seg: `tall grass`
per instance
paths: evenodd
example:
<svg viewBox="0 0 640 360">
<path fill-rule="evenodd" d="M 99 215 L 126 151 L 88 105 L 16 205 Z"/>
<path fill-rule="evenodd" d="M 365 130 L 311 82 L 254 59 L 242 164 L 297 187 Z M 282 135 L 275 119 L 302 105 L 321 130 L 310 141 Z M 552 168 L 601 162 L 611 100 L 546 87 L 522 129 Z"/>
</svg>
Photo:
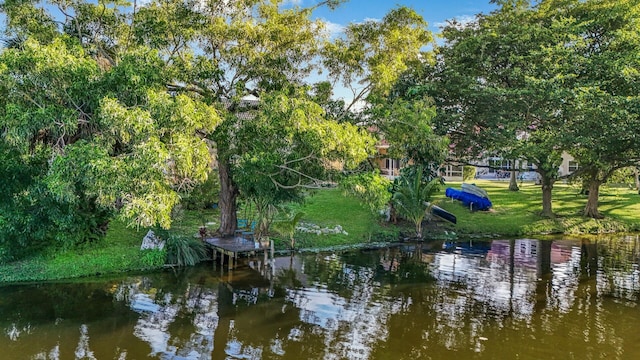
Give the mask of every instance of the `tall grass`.
<svg viewBox="0 0 640 360">
<path fill-rule="evenodd" d="M 196 239 L 192 237 L 187 237 L 176 235 L 170 235 L 166 241 L 167 263 L 171 265 L 184 266 L 192 266 L 203 260 L 206 254 L 206 250 L 204 244 L 200 239 Z"/>
</svg>

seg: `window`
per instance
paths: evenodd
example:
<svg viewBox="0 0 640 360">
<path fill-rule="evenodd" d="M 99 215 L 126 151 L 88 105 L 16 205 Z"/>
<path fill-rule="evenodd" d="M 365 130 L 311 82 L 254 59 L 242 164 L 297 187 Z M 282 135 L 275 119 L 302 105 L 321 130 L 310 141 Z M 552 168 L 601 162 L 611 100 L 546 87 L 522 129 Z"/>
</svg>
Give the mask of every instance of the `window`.
<svg viewBox="0 0 640 360">
<path fill-rule="evenodd" d="M 446 177 L 462 177 L 463 175 L 463 166 L 459 165 L 446 165 L 442 172 L 442 175 Z"/>
<path fill-rule="evenodd" d="M 385 167 L 388 169 L 398 169 L 399 167 L 399 160 L 386 158 Z"/>
<path fill-rule="evenodd" d="M 489 162 L 489 172 L 492 173 L 496 172 L 498 170 L 510 170 L 512 167 L 512 163 L 510 160 L 498 159 L 490 159 Z"/>
<path fill-rule="evenodd" d="M 578 163 L 575 161 L 569 161 L 568 165 L 568 169 L 569 173 L 575 172 L 579 167 Z"/>
<path fill-rule="evenodd" d="M 385 167 L 383 173 L 387 175 L 395 176 L 397 172 L 400 167 L 400 161 L 396 159 L 391 159 L 387 158 L 386 160 L 385 158 Z"/>
</svg>

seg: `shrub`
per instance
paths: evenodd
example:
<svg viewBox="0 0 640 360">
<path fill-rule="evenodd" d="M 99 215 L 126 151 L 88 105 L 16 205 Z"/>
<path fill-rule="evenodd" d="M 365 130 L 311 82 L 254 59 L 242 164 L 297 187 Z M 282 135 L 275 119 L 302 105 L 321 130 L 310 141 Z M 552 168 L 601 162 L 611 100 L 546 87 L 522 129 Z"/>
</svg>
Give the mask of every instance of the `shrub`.
<svg viewBox="0 0 640 360">
<path fill-rule="evenodd" d="M 167 263 L 168 264 L 180 266 L 192 266 L 203 260 L 206 254 L 205 246 L 201 240 L 177 235 L 170 235 L 166 241 Z"/>
<path fill-rule="evenodd" d="M 361 201 L 375 214 L 384 209 L 389 203 L 391 196 L 389 189 L 391 185 L 390 181 L 379 174 L 379 172 L 371 172 L 348 176 L 341 180 L 340 183 L 343 193 L 356 196 Z"/>
<path fill-rule="evenodd" d="M 141 250 L 141 255 L 140 262 L 144 268 L 152 269 L 163 265 L 167 258 L 167 254 L 166 250 L 154 249 Z"/>
<path fill-rule="evenodd" d="M 112 214 L 111 209 L 97 203 L 95 196 L 87 195 L 82 180 L 63 180 L 53 172 L 47 172 L 45 165 L 50 158 L 38 151 L 28 158 L 23 158 L 16 152 L 0 145 L 0 178 L 2 182 L 0 189 L 0 245 L 3 249 L 2 257 L 6 260 L 17 260 L 42 253 L 48 248 L 72 249 L 78 245 L 99 240 L 104 237 Z"/>
<path fill-rule="evenodd" d="M 469 181 L 474 179 L 476 175 L 476 167 L 474 166 L 463 166 L 463 181 Z"/>
</svg>

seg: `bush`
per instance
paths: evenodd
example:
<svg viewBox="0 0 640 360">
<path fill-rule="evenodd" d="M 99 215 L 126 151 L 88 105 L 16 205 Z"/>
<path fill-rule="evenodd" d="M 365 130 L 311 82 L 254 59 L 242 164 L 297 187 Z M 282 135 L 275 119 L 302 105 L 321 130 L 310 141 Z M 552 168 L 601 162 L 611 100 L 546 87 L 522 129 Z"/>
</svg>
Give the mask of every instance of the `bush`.
<svg viewBox="0 0 640 360">
<path fill-rule="evenodd" d="M 86 195 L 83 183 L 79 180 L 63 181 L 56 174 L 47 172 L 45 166 L 49 158 L 40 153 L 36 153 L 26 159 L 15 152 L 0 145 L 0 178 L 2 182 L 0 189 L 0 247 L 2 247 L 2 257 L 6 261 L 18 260 L 41 253 L 49 248 L 71 249 L 82 244 L 102 239 L 105 235 L 112 212 L 110 208 L 100 206 L 93 196 Z"/>
<path fill-rule="evenodd" d="M 167 264 L 181 266 L 192 266 L 198 263 L 205 258 L 206 252 L 206 248 L 201 240 L 177 235 L 170 235 L 166 241 Z"/>
<path fill-rule="evenodd" d="M 476 175 L 476 167 L 474 166 L 463 166 L 463 181 L 469 181 L 474 179 Z"/>
<path fill-rule="evenodd" d="M 391 196 L 389 189 L 391 185 L 390 181 L 379 174 L 379 172 L 371 172 L 346 177 L 340 181 L 340 185 L 343 191 L 343 193 L 355 196 L 367 206 L 368 206 L 372 213 L 377 214 L 386 207 L 390 200 Z"/>
<path fill-rule="evenodd" d="M 165 263 L 167 258 L 167 254 L 166 250 L 154 249 L 141 250 L 141 255 L 140 262 L 144 268 L 153 269 L 161 266 Z"/>
</svg>

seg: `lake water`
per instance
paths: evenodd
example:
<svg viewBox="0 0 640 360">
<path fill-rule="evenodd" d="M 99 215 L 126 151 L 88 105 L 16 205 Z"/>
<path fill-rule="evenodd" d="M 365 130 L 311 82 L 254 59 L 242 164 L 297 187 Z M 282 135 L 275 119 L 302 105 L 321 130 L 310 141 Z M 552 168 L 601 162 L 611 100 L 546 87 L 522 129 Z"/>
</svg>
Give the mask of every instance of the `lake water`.
<svg viewBox="0 0 640 360">
<path fill-rule="evenodd" d="M 313 254 L 276 258 L 274 273 L 245 266 L 231 271 L 212 268 L 211 263 L 179 272 L 170 271 L 114 278 L 93 278 L 72 282 L 0 286 L 0 359 L 410 359 L 640 359 L 640 236 L 633 236 L 545 241 L 530 239 L 436 243 L 340 254 Z"/>
</svg>

